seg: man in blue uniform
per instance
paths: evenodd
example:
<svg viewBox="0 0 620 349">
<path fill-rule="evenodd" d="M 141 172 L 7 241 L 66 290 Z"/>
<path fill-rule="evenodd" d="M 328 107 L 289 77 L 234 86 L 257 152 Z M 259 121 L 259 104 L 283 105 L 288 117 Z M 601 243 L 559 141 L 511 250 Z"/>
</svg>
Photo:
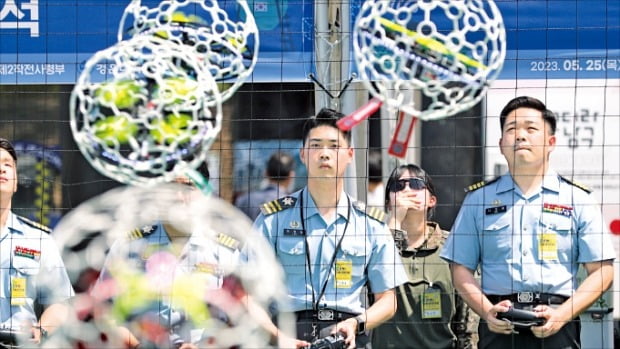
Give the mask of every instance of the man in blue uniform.
<svg viewBox="0 0 620 349">
<path fill-rule="evenodd" d="M 126 311 L 134 326 L 131 330 L 119 327 L 116 336 L 121 339 L 126 347 L 133 348 L 140 346 L 175 347 L 186 349 L 196 348 L 206 343 L 215 344 L 213 334 L 205 329 L 206 321 L 200 318 L 210 316 L 211 329 L 219 326 L 226 327 L 228 322 L 233 320 L 225 311 L 233 311 L 232 307 L 224 309 L 213 304 L 199 303 L 200 306 L 188 307 L 180 306 L 187 294 L 176 295 L 171 289 L 184 289 L 183 283 L 191 279 L 191 286 L 197 290 L 204 288 L 206 292 L 229 288 L 234 276 L 225 274 L 224 270 L 234 270 L 239 263 L 241 242 L 233 237 L 210 228 L 200 227 L 196 230 L 177 228 L 174 223 L 159 221 L 127 233 L 126 237 L 116 240 L 110 248 L 98 279 L 91 292 L 98 301 L 110 299 L 117 314 Z M 186 205 L 190 211 L 189 203 L 194 197 L 202 195 L 188 176 L 178 176 L 174 182 L 185 186 L 179 186 L 178 198 L 169 205 Z M 155 331 L 142 331 L 135 323 L 153 321 L 153 318 L 167 336 L 162 336 Z M 206 180 L 210 179 L 206 161 L 196 171 Z M 116 293 L 117 285 L 123 286 L 125 291 Z M 156 291 L 149 294 L 139 294 L 148 289 Z M 127 304 L 134 308 L 126 309 Z"/>
<path fill-rule="evenodd" d="M 0 137 L 0 262 L 1 266 L 0 281 L 0 329 L 18 332 L 27 331 L 31 328 L 37 328 L 33 332 L 36 341 L 40 336 L 53 330 L 62 323 L 67 309 L 63 303 L 73 295 L 73 290 L 57 246 L 49 235 L 49 228 L 12 213 L 12 196 L 16 192 L 18 180 L 17 171 L 17 156 L 12 144 L 7 140 Z"/>
<path fill-rule="evenodd" d="M 555 145 L 556 117 L 541 101 L 531 97 L 517 97 L 506 105 L 499 116 L 502 134 L 499 144 L 502 152 L 508 163 L 509 173 L 488 182 L 471 186 L 441 256 L 451 262 L 453 282 L 464 299 L 481 317 L 479 348 L 578 348 L 580 344 L 580 328 L 578 316 L 599 298 L 612 284 L 614 252 L 604 225 L 600 208 L 588 190 L 560 176 L 549 167 L 549 156 Z M 536 317 L 546 319 L 545 325 L 526 328 L 515 328 L 510 322 L 498 319 L 498 314 L 507 311 L 511 307 L 533 311 Z M 577 286 L 576 273 L 581 264 L 589 275 Z M 479 266 L 481 271 L 481 286 L 476 280 L 473 273 Z"/>
<path fill-rule="evenodd" d="M 263 233 L 274 248 L 275 253 L 285 272 L 291 310 L 297 315 L 298 348 L 306 341 L 312 341 L 319 338 L 321 330 L 332 326 L 330 331 L 343 333 L 349 348 L 363 347 L 368 340 L 364 330 L 374 328 L 394 315 L 396 309 L 395 288 L 408 280 L 403 268 L 398 262 L 394 243 L 383 219 L 382 212 L 368 213 L 344 192 L 344 175 L 346 168 L 353 158 L 350 133 L 340 131 L 335 124 L 342 114 L 330 109 L 322 109 L 317 116 L 308 120 L 304 126 L 303 141 L 300 157 L 308 172 L 308 185 L 300 191 L 263 205 L 261 215 L 255 220 L 255 228 Z M 374 296 L 374 303 L 365 309 L 360 299 L 361 291 L 366 284 Z"/>
<path fill-rule="evenodd" d="M 135 319 L 156 320 L 169 334 L 168 338 L 153 337 L 149 340 L 158 339 L 157 346 L 164 347 L 184 344 L 183 348 L 196 348 L 195 344 L 212 340 L 209 333 L 202 328 L 196 328 L 195 320 L 208 313 L 212 318 L 214 328 L 219 323 L 223 328 L 230 319 L 222 309 L 206 306 L 192 309 L 176 308 L 171 304 L 183 304 L 182 299 L 173 297 L 172 291 L 169 295 L 167 288 L 180 286 L 160 286 L 187 282 L 191 276 L 192 284 L 197 290 L 204 286 L 208 290 L 221 289 L 229 276 L 223 274 L 222 270 L 235 267 L 239 257 L 239 241 L 222 233 L 215 234 L 214 239 L 210 239 L 203 233 L 186 233 L 166 224 L 158 223 L 152 226 L 144 227 L 128 233 L 127 239 L 119 239 L 112 245 L 99 279 L 91 293 L 100 299 L 116 284 L 129 288 L 138 279 L 145 283 L 141 287 L 115 295 L 114 300 L 117 309 L 123 309 L 129 300 L 134 300 L 130 304 L 134 307 Z M 137 347 L 144 338 L 144 334 L 132 334 L 119 332 L 127 347 Z M 148 295 L 144 294 L 137 296 L 138 290 L 143 291 L 145 286 L 156 290 L 160 287 L 165 290 Z M 156 278 L 149 274 L 152 265 L 159 260 L 161 270 Z M 133 275 L 132 280 L 126 279 L 128 273 Z"/>
</svg>

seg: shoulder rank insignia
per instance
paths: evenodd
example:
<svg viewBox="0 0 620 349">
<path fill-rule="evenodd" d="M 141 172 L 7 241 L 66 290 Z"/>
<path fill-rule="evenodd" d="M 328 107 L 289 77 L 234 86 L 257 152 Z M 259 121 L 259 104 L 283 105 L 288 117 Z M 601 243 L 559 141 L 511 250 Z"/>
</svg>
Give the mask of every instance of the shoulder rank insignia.
<svg viewBox="0 0 620 349">
<path fill-rule="evenodd" d="M 233 250 L 237 250 L 239 248 L 240 244 L 239 240 L 236 239 L 228 235 L 222 233 L 218 233 L 216 236 L 216 241 L 221 245 Z"/>
<path fill-rule="evenodd" d="M 26 218 L 21 216 L 17 216 L 17 218 L 27 225 L 45 232 L 49 234 L 50 233 L 53 231 L 48 227 L 44 225 Z"/>
<path fill-rule="evenodd" d="M 134 229 L 127 233 L 127 238 L 130 240 L 137 240 L 141 238 L 146 237 L 152 234 L 155 230 L 155 226 L 152 226 L 148 225 L 141 228 Z"/>
<path fill-rule="evenodd" d="M 290 196 L 286 196 L 263 204 L 260 207 L 261 212 L 265 215 L 270 215 L 281 211 L 288 208 L 294 207 L 297 200 L 297 198 Z"/>
<path fill-rule="evenodd" d="M 354 202 L 353 205 L 355 208 L 364 213 L 371 218 L 383 223 L 386 217 L 386 213 L 382 209 L 375 207 L 367 207 L 364 203 L 360 202 Z"/>
<path fill-rule="evenodd" d="M 496 177 L 490 180 L 486 181 L 483 181 L 485 180 L 470 185 L 464 189 L 466 193 L 476 190 L 494 182 L 498 180 L 501 176 L 500 177 Z"/>
<path fill-rule="evenodd" d="M 579 188 L 588 193 L 591 193 L 592 191 L 590 188 L 580 183 L 574 181 L 562 176 L 559 176 L 561 180 L 562 180 L 578 188 Z"/>
</svg>

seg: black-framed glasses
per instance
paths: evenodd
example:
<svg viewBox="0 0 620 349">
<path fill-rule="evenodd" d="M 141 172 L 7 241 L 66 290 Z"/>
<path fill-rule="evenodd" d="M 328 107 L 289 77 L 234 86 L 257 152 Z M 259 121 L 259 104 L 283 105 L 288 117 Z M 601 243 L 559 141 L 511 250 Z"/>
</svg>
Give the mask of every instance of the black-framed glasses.
<svg viewBox="0 0 620 349">
<path fill-rule="evenodd" d="M 404 189 L 408 183 L 410 189 L 417 190 L 426 189 L 426 184 L 424 179 L 416 177 L 417 178 L 401 179 L 394 181 L 390 184 L 389 191 L 394 192 L 398 192 Z"/>
</svg>

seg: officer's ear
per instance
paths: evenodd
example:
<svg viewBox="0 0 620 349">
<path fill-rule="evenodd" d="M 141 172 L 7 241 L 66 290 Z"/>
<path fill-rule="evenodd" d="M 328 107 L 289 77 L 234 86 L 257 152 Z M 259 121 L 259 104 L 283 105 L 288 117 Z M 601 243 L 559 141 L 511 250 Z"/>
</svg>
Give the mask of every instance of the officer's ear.
<svg viewBox="0 0 620 349">
<path fill-rule="evenodd" d="M 554 150 L 557 141 L 556 136 L 552 134 L 547 137 L 547 142 L 546 147 L 547 145 L 547 150 L 550 152 Z"/>
<path fill-rule="evenodd" d="M 307 148 L 306 150 L 305 144 L 300 148 L 299 152 L 299 156 L 302 163 L 303 164 L 307 167 L 306 159 L 307 153 L 306 155 Z"/>
</svg>

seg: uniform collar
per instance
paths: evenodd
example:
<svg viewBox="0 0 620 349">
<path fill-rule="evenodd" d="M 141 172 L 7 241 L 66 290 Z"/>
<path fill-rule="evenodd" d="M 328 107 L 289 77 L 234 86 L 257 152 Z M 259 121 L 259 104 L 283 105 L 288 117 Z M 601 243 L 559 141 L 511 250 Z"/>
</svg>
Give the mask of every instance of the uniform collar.
<svg viewBox="0 0 620 349">
<path fill-rule="evenodd" d="M 18 216 L 9 211 L 5 227 L 1 228 L 0 233 L 0 241 L 4 240 L 9 234 L 15 234 L 19 235 L 24 236 L 27 231 L 31 228 L 20 220 Z"/>
<path fill-rule="evenodd" d="M 427 222 L 426 229 L 425 233 L 427 237 L 425 241 L 418 247 L 414 249 L 407 249 L 406 251 L 414 252 L 421 251 L 430 250 L 434 250 L 441 246 L 446 238 L 443 231 L 440 227 L 438 223 L 434 222 Z"/>
<path fill-rule="evenodd" d="M 187 244 L 191 246 L 195 246 L 200 247 L 206 246 L 214 244 L 214 241 L 206 238 L 203 234 L 200 234 L 196 232 L 192 232 L 192 233 L 188 240 Z M 215 235 L 217 234 L 213 232 L 211 232 Z"/>
<path fill-rule="evenodd" d="M 434 222 L 427 222 L 426 230 L 428 234 L 427 242 L 421 247 L 427 249 L 433 249 L 437 248 L 442 245 L 446 237 L 443 235 L 443 231 L 440 227 L 438 223 Z"/>
<path fill-rule="evenodd" d="M 305 187 L 301 195 L 303 195 L 303 202 L 305 207 L 303 207 L 305 219 L 307 219 L 314 215 L 320 215 L 315 203 L 311 196 L 307 187 Z M 343 190 L 340 195 L 339 201 L 337 205 L 337 215 L 345 219 L 346 221 L 349 210 L 349 206 L 350 202 L 347 195 Z"/>
<path fill-rule="evenodd" d="M 9 211 L 6 222 L 5 226 L 0 229 L 0 241 L 2 240 L 10 233 L 16 232 L 16 231 L 13 227 L 15 221 L 15 217 L 12 212 Z"/>
<path fill-rule="evenodd" d="M 169 244 L 172 242 L 167 233 L 162 223 L 157 223 L 155 232 L 148 238 L 152 237 L 152 243 L 163 244 Z M 192 232 L 187 241 L 186 245 L 199 246 L 207 245 L 213 243 L 203 238 L 202 234 L 196 232 Z"/>
<path fill-rule="evenodd" d="M 23 235 L 24 231 L 27 227 L 13 212 L 9 212 L 6 223 L 5 229 L 2 233 L 7 232 L 15 233 Z"/>
<path fill-rule="evenodd" d="M 551 191 L 558 192 L 560 191 L 560 178 L 557 172 L 553 170 L 549 169 L 546 174 L 543 180 L 543 188 Z"/>
<path fill-rule="evenodd" d="M 147 241 L 152 244 L 167 244 L 171 242 L 170 238 L 168 236 L 162 223 L 160 222 L 152 226 L 155 229 L 152 234 L 148 235 L 147 237 Z"/>
<path fill-rule="evenodd" d="M 542 188 L 548 190 L 559 192 L 560 184 L 560 180 L 559 176 L 556 171 L 549 168 L 543 179 Z M 508 172 L 503 175 L 499 178 L 496 188 L 496 193 L 498 194 L 506 192 L 512 190 L 518 190 L 518 189 L 510 173 Z"/>
<path fill-rule="evenodd" d="M 516 188 L 516 184 L 515 184 L 511 175 L 509 171 L 499 178 L 496 188 L 496 192 L 497 194 L 506 192 L 511 190 L 515 190 Z"/>
</svg>

